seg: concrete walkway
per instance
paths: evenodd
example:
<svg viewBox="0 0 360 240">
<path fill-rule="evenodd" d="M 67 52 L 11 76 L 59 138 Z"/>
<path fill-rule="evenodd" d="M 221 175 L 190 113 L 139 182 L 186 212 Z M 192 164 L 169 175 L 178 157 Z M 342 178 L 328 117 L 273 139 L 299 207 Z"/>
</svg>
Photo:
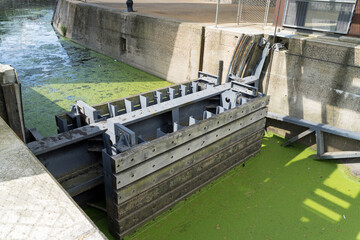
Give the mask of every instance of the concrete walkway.
<svg viewBox="0 0 360 240">
<path fill-rule="evenodd" d="M 0 239 L 82 239 L 86 240 L 99 239 L 106 239 L 99 230 L 68 195 L 23 143 L 6 124 L 0 117 L 0 227 Z"/>
<path fill-rule="evenodd" d="M 194 22 L 211 25 L 215 24 L 216 6 L 216 2 L 205 1 L 201 0 L 134 0 L 133 9 L 140 13 L 150 14 L 156 16 L 160 16 L 177 19 L 183 21 Z M 230 23 L 236 23 L 237 12 L 238 4 L 220 4 L 218 22 L 219 24 Z M 242 18 L 247 22 L 258 23 L 264 23 L 264 7 L 252 6 L 243 6 Z M 87 3 L 97 4 L 119 9 L 126 10 L 126 0 L 86 0 Z M 274 8 L 270 8 L 269 15 L 269 20 L 270 22 L 274 13 Z"/>
</svg>

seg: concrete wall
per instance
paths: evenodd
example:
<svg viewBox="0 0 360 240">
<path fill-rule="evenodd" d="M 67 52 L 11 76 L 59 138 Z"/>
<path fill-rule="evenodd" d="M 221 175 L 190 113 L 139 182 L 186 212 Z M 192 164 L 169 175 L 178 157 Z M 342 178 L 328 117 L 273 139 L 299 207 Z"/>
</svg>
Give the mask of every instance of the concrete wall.
<svg viewBox="0 0 360 240">
<path fill-rule="evenodd" d="M 223 82 L 226 76 L 233 53 L 238 41 L 241 34 L 212 28 L 205 28 L 205 37 L 203 65 L 203 72 L 209 73 L 214 75 L 218 75 L 218 65 L 220 60 L 224 60 L 223 71 Z"/>
<path fill-rule="evenodd" d="M 205 27 L 204 47 L 203 62 L 202 71 L 208 73 L 215 75 L 218 75 L 218 71 L 219 61 L 222 60 L 224 61 L 223 70 L 223 81 L 224 83 L 231 60 L 232 59 L 234 50 L 241 36 L 242 32 L 233 32 L 214 28 L 210 27 Z M 261 53 L 261 51 L 257 45 L 256 46 L 254 58 L 256 61 L 251 61 L 247 69 L 247 74 L 251 75 L 251 70 L 255 65 L 259 56 Z M 263 37 L 263 34 L 255 34 L 255 42 L 259 42 L 259 39 Z M 248 32 L 247 34 L 253 34 Z"/>
<path fill-rule="evenodd" d="M 278 113 L 329 125 L 339 128 L 357 132 L 360 132 L 360 46 L 354 44 L 328 39 L 313 39 L 298 36 L 290 39 L 288 50 L 283 50 L 276 52 L 272 52 L 271 58 L 263 78 L 261 91 L 271 96 L 269 111 Z M 351 150 L 359 150 L 359 142 L 344 138 L 326 134 L 325 139 L 325 151 Z M 271 122 L 275 128 L 270 129 L 289 138 L 305 130 L 297 127 Z M 313 137 L 308 137 L 302 141 L 309 146 L 313 145 L 315 142 Z"/>
<path fill-rule="evenodd" d="M 262 91 L 271 96 L 271 102 L 269 107 L 269 111 L 275 112 L 329 125 L 353 131 L 360 132 L 360 126 L 359 122 L 360 116 L 360 47 L 350 43 L 317 39 L 312 39 L 300 37 L 295 37 L 290 39 L 289 46 L 289 50 L 273 52 L 272 57 L 265 74 L 262 85 Z"/>
<path fill-rule="evenodd" d="M 116 9 L 108 8 L 97 5 L 86 4 L 79 1 L 59 0 L 53 19 L 53 25 L 58 32 L 63 33 L 62 29 L 66 28 L 66 37 L 94 50 L 122 61 L 140 69 L 175 83 L 186 82 L 195 79 L 199 69 L 202 29 L 200 25 L 188 23 L 182 23 L 178 21 L 168 19 L 165 21 L 160 17 L 154 17 L 139 13 L 129 13 Z"/>
</svg>

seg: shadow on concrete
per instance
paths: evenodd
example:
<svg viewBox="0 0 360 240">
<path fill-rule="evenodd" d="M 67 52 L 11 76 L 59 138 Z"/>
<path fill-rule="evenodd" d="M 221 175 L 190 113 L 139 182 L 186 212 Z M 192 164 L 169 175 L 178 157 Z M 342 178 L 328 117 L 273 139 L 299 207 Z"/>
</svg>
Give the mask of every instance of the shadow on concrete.
<svg viewBox="0 0 360 240">
<path fill-rule="evenodd" d="M 356 119 L 359 118 L 360 107 L 359 103 L 360 95 L 360 84 L 358 77 L 360 68 L 357 56 L 358 52 L 356 45 L 335 40 L 318 40 L 295 37 L 295 39 L 290 39 L 289 50 L 282 50 L 279 52 L 272 52 L 267 70 L 267 73 L 263 81 L 263 91 L 271 95 L 270 110 L 281 114 L 325 124 L 352 131 L 360 132 L 360 129 Z M 326 134 L 325 139 L 325 151 L 350 151 L 358 150 L 359 142 L 353 140 Z M 286 138 L 290 138 L 307 129 L 303 128 L 291 126 L 284 123 L 276 124 L 286 130 L 282 132 Z M 301 141 L 308 146 L 316 144 L 314 136 L 310 136 Z"/>
<path fill-rule="evenodd" d="M 353 85 L 357 77 L 357 73 L 360 69 L 355 61 L 356 49 L 349 47 L 344 50 L 340 42 L 337 49 L 332 46 L 325 50 L 326 45 L 321 46 L 307 41 L 303 41 L 294 52 L 289 51 L 286 55 L 286 71 L 288 103 L 289 115 L 302 119 L 306 119 L 325 124 L 331 125 L 336 127 L 359 132 L 360 129 L 356 120 L 360 111 L 360 106 L 357 104 L 360 92 L 360 88 Z M 355 148 L 359 143 L 349 139 L 329 136 L 326 142 L 326 151 L 331 150 L 360 150 Z M 336 55 L 340 50 L 341 54 Z"/>
</svg>

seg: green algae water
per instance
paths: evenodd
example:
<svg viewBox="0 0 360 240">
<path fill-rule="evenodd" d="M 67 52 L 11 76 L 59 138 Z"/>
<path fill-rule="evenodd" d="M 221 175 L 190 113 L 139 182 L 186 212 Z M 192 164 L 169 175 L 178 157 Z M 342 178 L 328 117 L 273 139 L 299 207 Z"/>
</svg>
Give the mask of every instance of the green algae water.
<svg viewBox="0 0 360 240">
<path fill-rule="evenodd" d="M 200 239 L 209 240 L 242 239 L 246 240 L 271 239 L 279 240 L 300 239 L 343 239 L 351 240 L 360 239 L 360 181 L 352 177 L 343 166 L 333 161 L 315 161 L 311 156 L 317 152 L 299 145 L 285 148 L 280 145 L 285 140 L 270 133 L 264 136 L 261 152 L 247 162 L 235 168 L 219 179 L 199 191 L 139 229 L 136 233 L 125 238 L 129 240 L 151 239 L 158 240 L 196 240 Z M 105 222 L 105 218 L 99 222 L 99 226 Z"/>
<path fill-rule="evenodd" d="M 42 135 L 49 136 L 56 134 L 55 115 L 69 110 L 76 100 L 82 100 L 92 105 L 116 99 L 130 95 L 170 85 L 170 83 L 98 53 L 83 47 L 57 35 L 51 26 L 51 22 L 55 1 L 18 1 L 0 0 L 0 64 L 11 64 L 17 71 L 22 87 L 22 92 L 25 124 L 27 128 L 37 128 Z"/>
</svg>

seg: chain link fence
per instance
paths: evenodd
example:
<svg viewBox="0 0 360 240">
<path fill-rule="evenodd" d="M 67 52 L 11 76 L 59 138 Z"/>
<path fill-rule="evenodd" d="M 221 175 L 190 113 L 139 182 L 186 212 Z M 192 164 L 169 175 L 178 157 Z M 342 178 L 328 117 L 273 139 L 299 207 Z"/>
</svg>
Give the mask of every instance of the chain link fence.
<svg viewBox="0 0 360 240">
<path fill-rule="evenodd" d="M 267 25 L 272 25 L 275 13 L 276 4 L 276 0 L 207 0 L 212 1 L 218 2 L 218 7 L 220 6 L 220 11 L 228 6 L 232 8 L 232 11 L 237 11 L 236 15 L 236 19 L 233 19 L 234 22 L 241 23 L 255 23 Z M 224 15 L 216 17 L 223 18 Z M 229 10 L 227 13 L 229 14 Z M 217 10 L 218 13 L 218 8 Z M 217 18 L 216 21 L 217 23 Z"/>
<path fill-rule="evenodd" d="M 234 3 L 238 4 L 237 22 L 265 23 L 263 24 L 266 25 L 273 22 L 274 14 L 275 12 L 276 0 L 239 0 Z"/>
</svg>

